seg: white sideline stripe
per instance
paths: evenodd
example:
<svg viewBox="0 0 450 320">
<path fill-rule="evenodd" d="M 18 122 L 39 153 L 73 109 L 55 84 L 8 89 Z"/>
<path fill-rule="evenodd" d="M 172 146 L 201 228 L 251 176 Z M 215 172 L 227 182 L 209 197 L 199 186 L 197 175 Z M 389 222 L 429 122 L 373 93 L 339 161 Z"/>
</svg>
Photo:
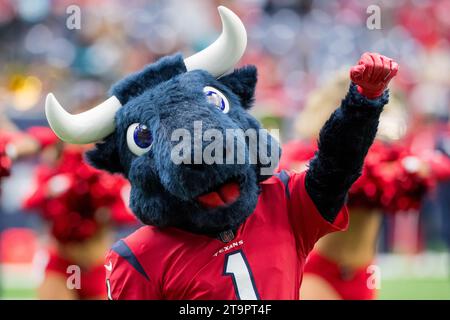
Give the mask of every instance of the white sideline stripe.
<svg viewBox="0 0 450 320">
<path fill-rule="evenodd" d="M 396 279 L 439 279 L 448 278 L 450 275 L 450 254 L 447 252 L 427 252 L 422 254 L 414 255 L 384 254 L 378 254 L 374 264 L 378 265 L 380 267 L 381 275 L 381 279 L 385 280 Z"/>
<path fill-rule="evenodd" d="M 35 269 L 32 264 L 0 264 L 0 276 L 2 285 L 4 288 L 25 289 L 29 289 L 36 288 L 39 283 L 39 278 L 36 274 Z"/>
</svg>

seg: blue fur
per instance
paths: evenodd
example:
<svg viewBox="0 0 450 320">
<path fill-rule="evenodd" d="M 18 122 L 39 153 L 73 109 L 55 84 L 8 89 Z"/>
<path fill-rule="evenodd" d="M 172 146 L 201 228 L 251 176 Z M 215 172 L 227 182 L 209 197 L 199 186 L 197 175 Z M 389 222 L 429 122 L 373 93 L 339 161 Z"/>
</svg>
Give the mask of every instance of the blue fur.
<svg viewBox="0 0 450 320">
<path fill-rule="evenodd" d="M 245 164 L 177 165 L 172 162 L 170 156 L 172 149 L 177 142 L 171 142 L 171 134 L 175 129 L 184 128 L 192 133 L 194 121 L 202 120 L 203 130 L 214 128 L 225 134 L 225 129 L 259 129 L 260 125 L 246 110 L 252 106 L 257 78 L 255 67 L 251 66 L 236 70 L 229 75 L 216 79 L 207 72 L 198 70 L 187 72 L 181 55 L 174 55 L 165 58 L 120 81 L 112 87 L 111 94 L 117 97 L 124 106 L 115 114 L 116 131 L 87 154 L 88 161 L 95 167 L 113 172 L 121 172 L 131 183 L 130 207 L 139 219 L 145 224 L 163 227 L 173 226 L 197 233 L 214 234 L 224 230 L 237 228 L 255 209 L 259 193 L 259 182 L 270 177 L 260 175 L 261 164 L 254 165 L 250 164 L 247 156 Z M 240 198 L 229 206 L 212 209 L 204 209 L 194 198 L 230 180 L 237 179 L 240 184 Z M 141 156 L 136 156 L 127 148 L 126 133 L 129 126 L 137 121 L 148 126 L 153 134 L 153 145 L 149 152 Z M 226 115 L 208 103 L 203 92 L 204 86 L 212 86 L 220 90 L 230 102 L 230 112 Z M 270 136 L 266 145 L 277 144 Z"/>
<path fill-rule="evenodd" d="M 231 88 L 232 91 L 240 98 L 242 106 L 247 109 L 253 105 L 255 93 L 255 85 L 257 81 L 257 71 L 255 66 L 249 65 L 251 66 L 246 66 L 240 69 L 235 70 L 235 72 L 220 79 L 223 84 Z"/>
<path fill-rule="evenodd" d="M 375 138 L 381 113 L 389 98 L 389 92 L 386 90 L 381 97 L 371 100 L 361 95 L 358 91 L 356 85 L 352 83 L 348 93 L 341 105 L 330 117 L 321 130 L 318 143 L 319 150 L 310 162 L 305 182 L 307 191 L 322 215 L 330 222 L 334 220 L 346 200 L 347 193 L 351 186 L 361 175 L 364 159 Z"/>
<path fill-rule="evenodd" d="M 255 209 L 258 199 L 260 182 L 269 177 L 260 175 L 260 169 L 264 166 L 258 157 L 256 165 L 249 163 L 248 154 L 244 164 L 196 164 L 176 165 L 171 160 L 171 152 L 176 143 L 171 141 L 172 131 L 183 127 L 192 134 L 194 121 L 202 120 L 203 130 L 215 128 L 225 135 L 225 129 L 260 129 L 260 123 L 246 111 L 252 106 L 257 78 L 256 68 L 252 66 L 241 68 L 226 76 L 216 79 L 208 73 L 200 70 L 187 72 L 181 55 L 166 57 L 136 73 L 127 77 L 112 87 L 111 94 L 117 96 L 123 106 L 115 115 L 116 131 L 86 154 L 88 159 L 97 168 L 124 174 L 132 185 L 130 203 L 131 209 L 143 223 L 163 227 L 173 226 L 193 232 L 212 235 L 228 229 L 236 229 Z M 311 162 L 306 177 L 306 189 L 321 214 L 329 221 L 333 221 L 344 202 L 350 186 L 360 175 L 364 158 L 375 137 L 380 114 L 388 100 L 387 90 L 379 99 L 370 100 L 361 95 L 352 83 L 349 93 L 321 130 L 319 141 L 319 151 Z M 206 209 L 198 204 L 196 197 L 212 190 L 231 179 L 240 183 L 240 198 L 230 206 Z M 135 156 L 127 147 L 126 136 L 128 126 L 137 122 L 146 125 L 153 134 L 153 145 L 149 152 L 141 156 Z M 220 90 L 228 99 L 231 107 L 229 113 L 224 114 L 206 101 L 203 91 L 204 86 L 212 86 Z M 272 144 L 279 149 L 278 142 L 269 135 L 262 145 L 269 149 Z M 236 139 L 248 147 L 248 140 Z"/>
</svg>

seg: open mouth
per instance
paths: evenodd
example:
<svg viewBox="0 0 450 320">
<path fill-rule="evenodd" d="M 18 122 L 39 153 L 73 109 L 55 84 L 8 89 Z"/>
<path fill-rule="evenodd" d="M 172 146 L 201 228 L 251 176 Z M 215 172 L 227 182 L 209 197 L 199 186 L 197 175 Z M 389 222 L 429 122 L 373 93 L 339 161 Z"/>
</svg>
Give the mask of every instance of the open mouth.
<svg viewBox="0 0 450 320">
<path fill-rule="evenodd" d="M 230 181 L 219 186 L 212 191 L 201 195 L 195 199 L 205 208 L 210 209 L 227 206 L 233 203 L 239 198 L 240 194 L 240 190 L 239 183 L 235 181 Z"/>
</svg>

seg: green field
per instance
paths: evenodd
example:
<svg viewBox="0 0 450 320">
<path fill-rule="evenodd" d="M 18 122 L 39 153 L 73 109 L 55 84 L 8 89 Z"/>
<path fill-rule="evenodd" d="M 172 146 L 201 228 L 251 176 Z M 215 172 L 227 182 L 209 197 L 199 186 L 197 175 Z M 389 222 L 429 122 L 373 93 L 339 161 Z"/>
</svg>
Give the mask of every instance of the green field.
<svg viewBox="0 0 450 320">
<path fill-rule="evenodd" d="M 388 299 L 427 299 L 450 300 L 450 279 L 400 279 L 398 280 L 384 280 L 382 283 L 381 289 L 379 293 L 379 299 L 387 300 Z"/>
<path fill-rule="evenodd" d="M 379 299 L 407 299 L 405 300 L 414 299 L 443 299 L 450 300 L 450 279 L 402 279 L 400 280 L 386 280 L 382 282 L 381 289 L 379 293 Z M 35 291 L 30 289 L 8 289 L 3 291 L 2 299 L 35 299 Z"/>
</svg>

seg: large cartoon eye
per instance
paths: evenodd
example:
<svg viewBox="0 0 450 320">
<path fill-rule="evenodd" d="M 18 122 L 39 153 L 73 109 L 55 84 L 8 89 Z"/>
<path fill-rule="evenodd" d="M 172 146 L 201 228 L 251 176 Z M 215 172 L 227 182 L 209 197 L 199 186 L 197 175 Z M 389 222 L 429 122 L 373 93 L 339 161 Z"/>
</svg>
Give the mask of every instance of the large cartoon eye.
<svg viewBox="0 0 450 320">
<path fill-rule="evenodd" d="M 224 94 L 217 89 L 213 87 L 209 86 L 205 86 L 203 90 L 206 96 L 208 102 L 213 105 L 222 112 L 224 113 L 228 113 L 230 109 L 228 100 L 227 99 Z"/>
<path fill-rule="evenodd" d="M 148 127 L 142 124 L 138 123 L 134 123 L 128 127 L 127 132 L 127 144 L 130 151 L 136 155 L 139 156 L 143 155 L 151 149 L 153 138 L 150 131 Z"/>
</svg>

